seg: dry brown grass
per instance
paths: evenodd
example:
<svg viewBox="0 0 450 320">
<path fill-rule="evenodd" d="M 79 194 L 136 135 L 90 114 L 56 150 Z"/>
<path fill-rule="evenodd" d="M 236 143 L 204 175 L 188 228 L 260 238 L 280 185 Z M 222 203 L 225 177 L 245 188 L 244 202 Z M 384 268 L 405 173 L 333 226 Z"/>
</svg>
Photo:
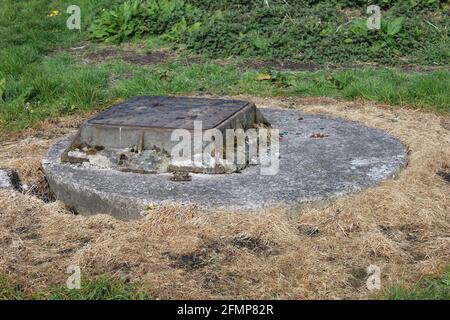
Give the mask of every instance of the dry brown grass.
<svg viewBox="0 0 450 320">
<path fill-rule="evenodd" d="M 450 169 L 450 131 L 445 127 L 449 119 L 441 115 L 367 104 L 342 102 L 329 99 L 299 99 L 289 98 L 269 99 L 241 96 L 254 101 L 260 106 L 299 108 L 311 113 L 321 113 L 353 120 L 388 131 L 409 147 L 409 164 L 396 178 L 359 193 L 341 198 L 325 206 L 300 210 L 284 207 L 262 210 L 257 213 L 227 212 L 205 213 L 193 207 L 157 207 L 140 221 L 124 222 L 102 215 L 91 217 L 74 216 L 59 202 L 45 203 L 34 196 L 5 191 L 0 192 L 0 274 L 11 276 L 28 290 L 65 283 L 67 266 L 79 264 L 85 274 L 93 275 L 107 274 L 143 284 L 158 298 L 286 298 L 290 299 L 317 298 L 367 298 L 371 293 L 365 288 L 366 269 L 371 263 L 382 267 L 382 282 L 384 286 L 418 280 L 421 275 L 438 272 L 450 262 L 450 184 L 436 173 Z M 42 127 L 8 139 L 0 145 L 0 166 L 17 168 L 28 184 L 40 179 L 38 168 L 41 157 L 56 138 L 78 125 L 80 118 L 65 118 L 60 124 L 44 123 Z"/>
</svg>

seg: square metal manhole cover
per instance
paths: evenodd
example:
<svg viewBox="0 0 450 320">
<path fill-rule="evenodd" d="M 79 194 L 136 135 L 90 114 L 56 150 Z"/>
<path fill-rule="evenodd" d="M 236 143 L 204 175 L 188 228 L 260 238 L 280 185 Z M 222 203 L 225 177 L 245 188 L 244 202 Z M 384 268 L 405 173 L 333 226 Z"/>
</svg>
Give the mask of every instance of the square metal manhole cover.
<svg viewBox="0 0 450 320">
<path fill-rule="evenodd" d="M 224 122 L 238 112 L 251 104 L 245 101 L 231 100 L 225 100 L 201 98 L 175 97 L 158 96 L 156 97 L 135 97 L 112 107 L 88 121 L 89 124 L 96 125 L 105 125 L 123 127 L 161 128 L 168 129 L 186 129 L 190 130 L 194 129 L 194 121 L 202 121 L 202 127 L 205 129 L 212 129 Z"/>
<path fill-rule="evenodd" d="M 259 113 L 253 103 L 245 101 L 202 98 L 158 96 L 145 96 L 141 97 L 135 97 L 111 107 L 84 123 L 79 132 L 78 143 L 94 146 L 100 146 L 106 148 L 128 148 L 132 146 L 137 146 L 141 149 L 159 148 L 169 152 L 175 143 L 171 139 L 172 132 L 176 129 L 194 130 L 194 121 L 201 121 L 202 130 L 218 129 L 223 132 L 227 129 L 246 129 L 252 127 L 257 122 Z"/>
</svg>

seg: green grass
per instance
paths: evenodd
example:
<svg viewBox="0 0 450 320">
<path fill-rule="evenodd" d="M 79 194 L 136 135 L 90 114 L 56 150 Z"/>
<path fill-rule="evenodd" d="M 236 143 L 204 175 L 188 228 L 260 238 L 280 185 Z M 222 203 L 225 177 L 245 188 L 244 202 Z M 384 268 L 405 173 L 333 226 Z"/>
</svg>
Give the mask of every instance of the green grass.
<svg viewBox="0 0 450 320">
<path fill-rule="evenodd" d="M 430 277 L 426 277 L 413 286 L 408 287 L 404 286 L 400 286 L 391 288 L 387 290 L 384 294 L 384 299 L 395 300 L 450 300 L 450 267 L 448 267 L 441 276 Z"/>
<path fill-rule="evenodd" d="M 75 289 L 70 290 L 65 286 L 55 286 L 42 291 L 24 294 L 18 285 L 14 284 L 10 279 L 4 277 L 0 277 L 0 300 L 87 300 L 151 300 L 152 296 L 148 293 L 134 285 L 127 283 L 123 281 L 106 277 L 85 280 L 82 277 L 81 287 L 79 290 Z"/>
<path fill-rule="evenodd" d="M 20 78 L 7 78 L 6 85 L 5 101 L 0 104 L 0 121 L 6 131 L 22 130 L 38 120 L 94 109 L 101 109 L 116 100 L 138 95 L 159 95 L 186 94 L 202 92 L 221 94 L 236 94 L 245 93 L 263 96 L 326 96 L 351 100 L 360 99 L 416 108 L 448 112 L 450 104 L 450 73 L 446 71 L 438 71 L 422 74 L 406 73 L 395 70 L 373 70 L 367 69 L 342 71 L 296 72 L 277 73 L 273 81 L 256 81 L 259 71 L 253 70 L 243 72 L 234 66 L 221 66 L 209 63 L 188 66 L 178 63 L 165 64 L 149 67 L 135 66 L 119 61 L 97 65 L 82 65 L 69 56 L 60 56 L 47 58 L 25 70 Z M 120 79 L 113 82 L 109 81 L 111 74 Z M 133 72 L 133 78 L 120 77 Z"/>
</svg>

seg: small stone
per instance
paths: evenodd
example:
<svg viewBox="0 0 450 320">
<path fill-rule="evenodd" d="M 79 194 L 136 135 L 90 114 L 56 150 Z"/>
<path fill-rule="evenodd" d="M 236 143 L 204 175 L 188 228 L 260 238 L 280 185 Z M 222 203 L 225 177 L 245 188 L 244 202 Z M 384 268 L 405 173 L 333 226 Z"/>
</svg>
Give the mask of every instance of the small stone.
<svg viewBox="0 0 450 320">
<path fill-rule="evenodd" d="M 20 189 L 20 180 L 18 175 L 16 171 L 11 169 L 0 169 L 0 189 Z"/>
<path fill-rule="evenodd" d="M 316 133 L 314 134 L 313 134 L 309 137 L 312 138 L 322 138 L 329 137 L 327 136 L 329 135 L 320 133 Z"/>
<path fill-rule="evenodd" d="M 170 178 L 171 181 L 179 182 L 182 181 L 192 181 L 192 176 L 188 173 L 190 172 L 174 172 L 172 176 Z"/>
</svg>

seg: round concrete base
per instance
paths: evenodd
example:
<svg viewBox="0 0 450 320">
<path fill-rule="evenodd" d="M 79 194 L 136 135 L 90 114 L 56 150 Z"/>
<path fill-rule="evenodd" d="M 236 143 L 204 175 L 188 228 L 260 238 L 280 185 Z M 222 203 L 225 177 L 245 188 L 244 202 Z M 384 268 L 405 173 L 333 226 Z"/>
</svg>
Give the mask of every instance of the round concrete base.
<svg viewBox="0 0 450 320">
<path fill-rule="evenodd" d="M 71 137 L 67 137 L 52 147 L 47 156 L 42 162 L 49 183 L 57 198 L 61 200 L 81 214 L 107 213 L 122 219 L 137 218 L 150 203 L 158 204 L 164 202 L 193 203 L 205 208 L 254 209 L 273 205 L 324 200 L 354 192 L 373 185 L 388 177 L 392 176 L 404 166 L 407 160 L 406 149 L 399 141 L 381 130 L 366 127 L 353 122 L 316 115 L 306 114 L 293 110 L 260 109 L 263 114 L 282 134 L 280 141 L 280 163 L 278 175 L 261 175 L 259 166 L 250 167 L 240 173 L 219 175 L 193 174 L 192 181 L 181 182 L 171 181 L 168 174 L 156 174 L 146 175 L 108 170 L 85 168 L 68 164 L 61 164 L 60 155 L 70 145 Z"/>
</svg>

